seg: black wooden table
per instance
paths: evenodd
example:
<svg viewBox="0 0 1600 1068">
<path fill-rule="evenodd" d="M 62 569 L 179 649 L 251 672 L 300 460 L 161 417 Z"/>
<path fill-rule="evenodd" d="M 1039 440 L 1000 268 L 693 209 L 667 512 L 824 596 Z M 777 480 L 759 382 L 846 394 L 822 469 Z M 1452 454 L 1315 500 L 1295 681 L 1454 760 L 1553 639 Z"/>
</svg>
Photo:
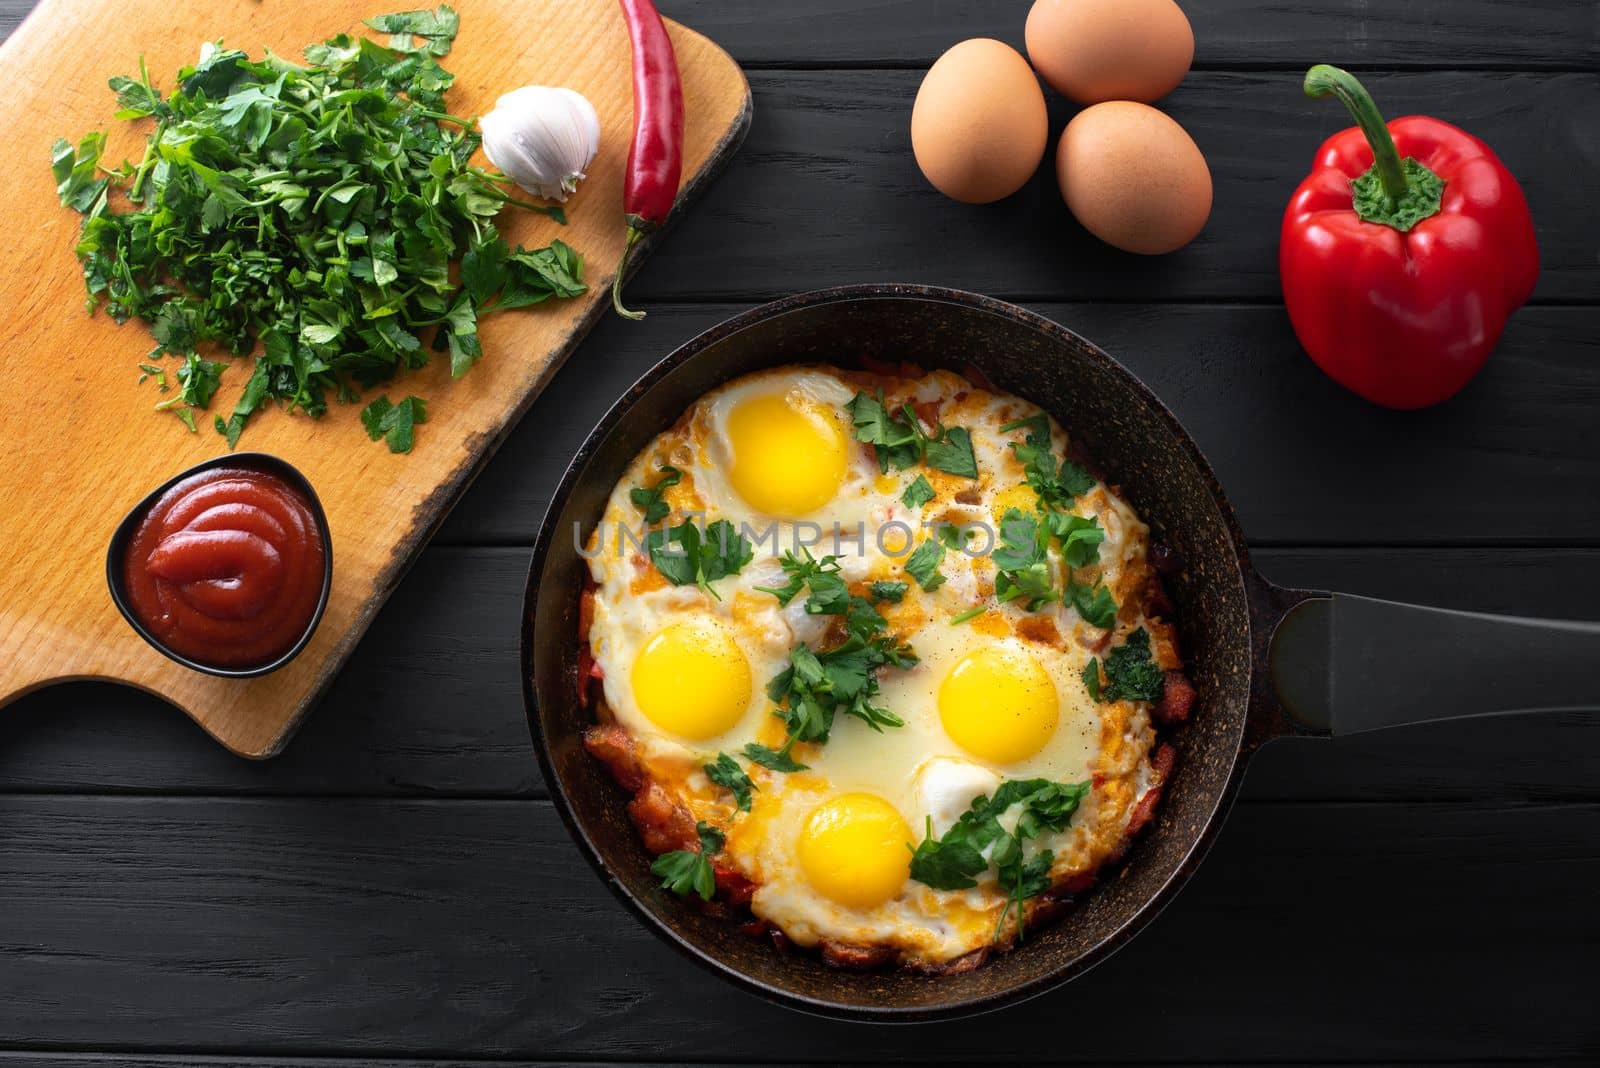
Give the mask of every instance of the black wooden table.
<svg viewBox="0 0 1600 1068">
<path fill-rule="evenodd" d="M 1212 221 L 1191 249 L 1158 261 L 1122 256 L 1093 243 L 1066 214 L 1048 172 L 1004 204 L 962 209 L 925 188 L 907 150 L 908 111 L 923 68 L 956 39 L 985 34 L 1020 44 L 1026 0 L 668 0 L 664 10 L 724 43 L 750 71 L 757 120 L 738 158 L 647 265 L 631 292 L 650 319 L 600 325 L 448 521 L 283 757 L 259 766 L 231 758 L 159 700 L 87 683 L 43 691 L 0 712 L 0 1065 L 395 1065 L 427 1063 L 949 1061 L 1191 1063 L 1595 1062 L 1599 1055 L 1600 721 L 1584 714 L 1478 721 L 1329 742 L 1281 742 L 1259 755 L 1219 845 L 1193 884 L 1139 940 L 1080 982 L 1024 1005 L 967 1022 L 887 1030 L 800 1017 L 732 990 L 656 941 L 606 893 L 570 843 L 546 796 L 525 732 L 515 638 L 529 541 L 560 471 L 593 420 L 651 362 L 706 326 L 759 301 L 808 288 L 865 280 L 941 282 L 1019 301 L 1093 338 L 1143 376 L 1189 425 L 1230 489 L 1263 571 L 1278 581 L 1493 611 L 1600 618 L 1600 8 L 1591 0 L 1472 0 L 1371 4 L 1361 0 L 1190 0 L 1197 69 L 1163 105 L 1193 133 L 1217 182 Z M 1321 138 L 1345 123 L 1336 105 L 1302 100 L 1299 75 L 1314 60 L 1357 67 L 1389 114 L 1436 113 L 1486 138 L 1524 182 L 1543 246 L 1542 281 L 1479 380 L 1447 405 L 1414 415 L 1378 411 L 1331 385 L 1298 351 L 1279 300 L 1275 254 L 1279 213 Z M 30 0 L 0 0 L 0 33 L 12 29 Z"/>
</svg>

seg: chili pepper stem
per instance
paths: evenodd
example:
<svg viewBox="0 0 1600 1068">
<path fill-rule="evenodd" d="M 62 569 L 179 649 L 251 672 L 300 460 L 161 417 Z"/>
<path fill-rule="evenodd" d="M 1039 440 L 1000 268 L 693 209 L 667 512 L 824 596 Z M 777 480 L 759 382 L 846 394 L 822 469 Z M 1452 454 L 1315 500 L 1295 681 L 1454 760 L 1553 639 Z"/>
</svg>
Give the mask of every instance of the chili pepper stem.
<svg viewBox="0 0 1600 1068">
<path fill-rule="evenodd" d="M 622 289 L 633 250 L 648 230 L 633 219 L 629 219 L 627 243 L 618 265 L 612 288 L 612 297 L 614 309 L 619 315 L 632 320 L 641 320 L 645 318 L 646 313 L 627 309 L 622 302 Z"/>
<path fill-rule="evenodd" d="M 1383 117 L 1369 93 L 1354 75 L 1340 68 L 1319 63 L 1308 70 L 1303 87 L 1306 95 L 1314 99 L 1332 95 L 1341 101 L 1363 133 L 1373 152 L 1377 174 L 1385 194 L 1394 203 L 1405 197 L 1409 187 L 1398 152 Z"/>
</svg>

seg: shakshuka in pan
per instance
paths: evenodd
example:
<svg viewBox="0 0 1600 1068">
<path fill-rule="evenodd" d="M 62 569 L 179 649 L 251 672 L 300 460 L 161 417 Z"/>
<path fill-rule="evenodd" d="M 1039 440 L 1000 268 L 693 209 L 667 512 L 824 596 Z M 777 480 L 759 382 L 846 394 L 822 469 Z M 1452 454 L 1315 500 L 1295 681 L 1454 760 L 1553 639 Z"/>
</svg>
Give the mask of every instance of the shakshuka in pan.
<svg viewBox="0 0 1600 1068">
<path fill-rule="evenodd" d="M 705 395 L 638 455 L 612 490 L 600 523 L 582 536 L 591 579 L 580 607 L 580 692 L 595 712 L 585 743 L 633 799 L 628 808 L 666 888 L 780 944 L 817 949 L 832 964 L 948 973 L 975 967 L 1084 893 L 1150 819 L 1175 758 L 1157 731 L 1188 716 L 1196 692 L 1186 679 L 1148 527 L 1049 415 L 977 376 L 876 364 L 867 370 L 793 365 L 746 375 Z"/>
</svg>

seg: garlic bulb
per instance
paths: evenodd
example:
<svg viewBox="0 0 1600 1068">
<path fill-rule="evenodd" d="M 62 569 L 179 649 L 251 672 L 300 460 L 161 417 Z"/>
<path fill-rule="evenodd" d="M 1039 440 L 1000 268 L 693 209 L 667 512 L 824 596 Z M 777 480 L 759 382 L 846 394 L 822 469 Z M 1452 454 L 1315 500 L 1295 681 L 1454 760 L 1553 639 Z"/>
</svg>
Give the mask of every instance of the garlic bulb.
<svg viewBox="0 0 1600 1068">
<path fill-rule="evenodd" d="M 490 161 L 523 189 L 540 197 L 565 202 L 598 152 L 600 126 L 595 109 L 584 96 L 570 89 L 529 85 L 500 96 L 494 109 L 480 119 L 483 147 Z"/>
</svg>

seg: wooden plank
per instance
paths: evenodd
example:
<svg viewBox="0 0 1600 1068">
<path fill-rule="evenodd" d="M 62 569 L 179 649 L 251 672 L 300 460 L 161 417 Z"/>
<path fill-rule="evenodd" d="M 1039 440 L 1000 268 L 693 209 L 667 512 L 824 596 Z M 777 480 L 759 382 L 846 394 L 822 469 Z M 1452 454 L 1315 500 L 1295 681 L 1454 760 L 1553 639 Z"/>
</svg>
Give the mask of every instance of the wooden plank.
<svg viewBox="0 0 1600 1068">
<path fill-rule="evenodd" d="M 527 557 L 526 549 L 433 549 L 426 551 L 303 731 L 283 755 L 266 765 L 238 761 L 210 746 L 184 717 L 154 698 L 106 685 L 76 684 L 40 691 L 0 714 L 0 791 L 540 797 L 545 793 L 528 740 L 517 673 L 517 622 Z M 1600 740 L 1600 718 L 1582 713 L 1413 727 L 1332 742 L 1286 742 L 1267 747 L 1253 762 L 1244 792 L 1246 800 L 1333 799 L 1521 802 L 1600 799 L 1589 755 Z M 1277 581 L 1483 610 L 1581 617 L 1600 601 L 1600 550 L 1474 550 L 1317 549 L 1260 551 L 1256 560 Z"/>
<path fill-rule="evenodd" d="M 1188 249 L 1154 260 L 1114 251 L 1091 238 L 1067 213 L 1049 165 L 1015 196 L 983 208 L 959 205 L 935 193 L 917 171 L 908 146 L 909 112 L 921 75 L 916 71 L 782 71 L 751 74 L 760 117 L 733 166 L 641 271 L 634 294 L 647 299 L 757 298 L 858 281 L 912 281 L 953 285 L 1003 296 L 1056 300 L 1280 299 L 1276 252 L 1282 211 L 1323 139 L 1350 123 L 1336 104 L 1305 99 L 1296 73 L 1195 73 L 1161 105 L 1189 131 L 1209 160 L 1216 191 L 1209 225 Z M 1390 115 L 1432 113 L 1464 127 L 1491 144 L 1524 184 L 1539 235 L 1544 269 L 1536 300 L 1593 302 L 1600 293 L 1600 220 L 1587 195 L 1600 181 L 1600 74 L 1552 73 L 1372 73 L 1365 82 Z M 1060 131 L 1070 109 L 1052 100 L 1051 130 Z"/>
<path fill-rule="evenodd" d="M 1258 805 L 1240 807 L 1196 881 L 1140 939 L 1082 982 L 1018 1008 L 949 1025 L 868 1029 L 791 1014 L 733 990 L 664 946 L 624 912 L 575 854 L 551 806 L 535 802 L 256 801 L 9 797 L 0 800 L 0 899 L 8 903 L 0 956 L 8 996 L 0 1001 L 0 1042 L 9 1047 L 75 1046 L 112 1051 L 222 1049 L 243 1054 L 475 1056 L 576 1059 L 757 1060 L 786 1052 L 809 1061 L 900 1059 L 941 1062 L 1038 1057 L 1040 1033 L 1069 1029 L 1074 1058 L 1141 1062 L 1193 1058 L 1203 1034 L 1207 1059 L 1230 1063 L 1277 1059 L 1538 1058 L 1593 1056 L 1600 1040 L 1591 1005 L 1592 945 L 1600 931 L 1591 888 L 1600 876 L 1600 806 Z"/>
<path fill-rule="evenodd" d="M 466 0 L 450 67 L 456 77 L 449 105 L 464 115 L 482 114 L 504 90 L 533 80 L 572 86 L 591 98 L 600 117 L 601 148 L 562 228 L 544 216 L 507 211 L 499 220 L 508 242 L 538 247 L 560 236 L 585 254 L 588 294 L 485 320 L 481 336 L 486 357 L 470 376 L 451 382 L 448 360 L 437 360 L 393 387 L 431 401 L 429 423 L 413 453 L 399 457 L 367 440 L 354 405 L 338 406 L 319 422 L 273 410 L 251 420 L 245 446 L 299 466 L 321 496 L 332 534 L 333 583 L 322 625 L 298 659 L 269 676 L 248 681 L 213 678 L 157 656 L 119 615 L 105 589 L 105 542 L 118 520 L 146 494 L 192 464 L 228 451 L 209 427 L 197 435 L 150 411 L 155 393 L 133 388 L 137 362 L 151 347 L 146 329 L 84 312 L 83 280 L 72 251 L 80 236 L 80 218 L 58 204 L 46 166 L 53 140 L 109 126 L 107 165 L 140 155 L 148 131 L 115 121 L 107 77 L 135 68 L 141 54 L 162 79 L 193 58 L 197 41 L 219 39 L 292 57 L 308 41 L 361 28 L 367 0 L 265 5 L 244 0 L 197 5 L 131 0 L 109 7 L 92 0 L 51 0 L 0 49 L 0 74 L 12 89 L 0 96 L 0 120 L 22 165 L 0 169 L 0 225 L 14 237 L 9 270 L 0 275 L 0 300 L 10 313 L 0 344 L 12 357 L 0 387 L 7 461 L 0 469 L 0 621 L 0 703 L 43 682 L 66 678 L 115 678 L 168 697 L 229 749 L 249 757 L 275 754 L 358 638 L 434 526 L 572 348 L 609 306 L 607 290 L 627 238 L 620 202 L 633 108 L 626 27 L 619 8 L 608 0 L 563 0 L 547 5 L 540 32 L 528 39 L 520 5 Z M 738 67 L 710 40 L 679 26 L 673 31 L 689 114 L 684 140 L 683 190 L 692 193 L 736 146 L 750 117 L 748 88 Z M 230 362 L 218 404 L 232 402 L 250 372 L 244 361 Z M 44 380 L 53 382 L 51 406 L 36 402 Z M 123 42 L 120 48 L 84 47 L 85 40 Z"/>
<path fill-rule="evenodd" d="M 1600 494 L 1583 490 L 1600 484 L 1600 436 L 1594 432 L 1594 405 L 1600 398 L 1600 309 L 1531 307 L 1513 318 L 1500 347 L 1478 379 L 1452 402 L 1422 413 L 1396 413 L 1371 406 L 1333 384 L 1304 356 L 1280 307 L 1128 304 L 1040 304 L 1029 306 L 1096 341 L 1148 382 L 1192 432 L 1219 474 L 1250 538 L 1261 544 L 1438 543 L 1593 544 L 1600 526 Z M 627 386 L 662 355 L 743 306 L 661 307 L 642 324 L 605 322 L 538 404 L 441 530 L 438 540 L 450 543 L 530 543 L 568 457 Z"/>
<path fill-rule="evenodd" d="M 1585 4 L 1561 0 L 1521 0 L 1513 5 L 1493 0 L 1452 0 L 1450 4 L 1408 3 L 1376 6 L 1359 0 L 1189 0 L 1182 4 L 1196 35 L 1195 65 L 1207 69 L 1276 66 L 1301 69 L 1313 61 L 1361 66 L 1467 68 L 1471 67 L 1592 69 L 1600 60 L 1600 31 Z M 661 0 L 661 10 L 714 36 L 744 64 L 837 66 L 926 65 L 957 40 L 975 36 L 995 36 L 1021 49 L 1027 4 L 928 3 L 924 0 L 829 0 L 797 6 L 723 0 Z"/>
<path fill-rule="evenodd" d="M 1600 60 L 1600 31 L 1582 3 L 1565 0 L 1524 0 L 1514 5 L 1495 0 L 1454 0 L 1448 5 L 1413 3 L 1376 8 L 1362 0 L 1207 0 L 1183 4 L 1196 36 L 1196 64 L 1203 69 L 1281 67 L 1296 69 L 1317 61 L 1364 67 L 1590 69 Z M 966 37 L 991 35 L 1021 48 L 1026 6 L 1020 2 L 1000 10 L 981 4 L 927 3 L 923 0 L 822 0 L 808 5 L 776 7 L 761 0 L 660 0 L 663 13 L 699 29 L 720 42 L 742 63 L 753 66 L 926 66 L 949 45 Z M 0 0 L 0 39 L 10 32 L 32 6 L 32 0 Z"/>
<path fill-rule="evenodd" d="M 33 1068 L 99 1068 L 110 1065 L 119 1068 L 422 1068 L 521 1068 L 556 1068 L 573 1062 L 472 1058 L 427 1059 L 378 1057 L 266 1057 L 177 1054 L 36 1053 L 0 1050 L 0 1067 L 21 1064 Z M 1433 1068 L 1503 1068 L 1508 1065 L 1553 1063 L 1547 1059 L 1479 1060 L 1429 1060 L 1414 1062 Z M 1371 1065 L 1373 1061 L 1291 1061 L 1270 1061 L 1277 1068 L 1354 1068 Z M 636 1068 L 674 1068 L 678 1065 L 704 1063 L 700 1061 L 676 1062 L 644 1062 L 590 1061 L 581 1063 L 592 1068 L 620 1068 L 625 1063 Z M 1141 1062 L 1139 1068 L 1163 1068 L 1197 1063 L 1191 1060 Z M 1127 1063 L 1118 1061 L 1089 1062 L 1073 1060 L 1074 1068 L 1109 1068 Z M 806 1062 L 788 1061 L 779 1063 L 745 1062 L 755 1068 L 797 1068 Z M 1037 1068 L 1061 1062 L 1017 1060 L 1007 1062 L 1013 1068 Z M 881 1068 L 881 1062 L 837 1062 L 836 1068 Z"/>
</svg>

